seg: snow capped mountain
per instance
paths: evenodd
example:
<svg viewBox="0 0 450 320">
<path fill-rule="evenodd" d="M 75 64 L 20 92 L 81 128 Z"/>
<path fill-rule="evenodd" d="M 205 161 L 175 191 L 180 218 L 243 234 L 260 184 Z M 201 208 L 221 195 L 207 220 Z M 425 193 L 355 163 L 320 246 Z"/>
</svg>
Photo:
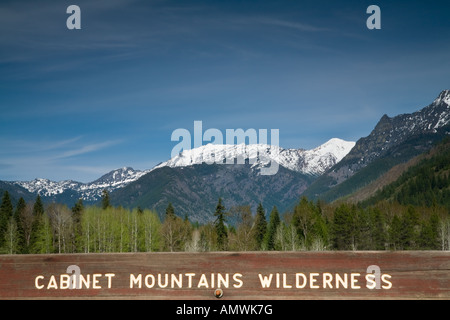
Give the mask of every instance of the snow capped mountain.
<svg viewBox="0 0 450 320">
<path fill-rule="evenodd" d="M 290 170 L 310 175 L 319 175 L 339 161 L 352 149 L 355 143 L 337 139 L 332 139 L 324 144 L 312 150 L 294 149 L 286 149 L 275 146 L 263 145 L 216 145 L 210 144 L 191 150 L 187 150 L 150 170 L 141 171 L 126 167 L 114 170 L 89 183 L 83 183 L 71 180 L 57 182 L 41 178 L 30 181 L 21 181 L 12 183 L 22 187 L 32 193 L 51 199 L 71 203 L 80 198 L 87 202 L 95 202 L 101 198 L 102 191 L 106 189 L 110 192 L 124 187 L 152 171 L 164 167 L 185 167 L 205 163 L 209 164 L 216 163 L 225 163 L 226 159 L 231 159 L 231 163 L 245 163 L 245 159 L 251 164 L 253 170 L 257 170 L 273 161 Z"/>
<path fill-rule="evenodd" d="M 114 170 L 104 175 L 98 179 L 90 183 L 86 184 L 82 184 L 77 191 L 81 192 L 83 199 L 91 201 L 95 201 L 101 198 L 101 194 L 104 189 L 108 190 L 110 192 L 120 188 L 124 187 L 130 183 L 135 181 L 150 171 L 148 170 L 142 171 L 134 169 L 130 167 L 125 167 L 118 169 Z"/>
<path fill-rule="evenodd" d="M 91 189 L 94 188 L 115 188 L 124 186 L 131 182 L 135 181 L 148 172 L 149 170 L 142 171 L 136 170 L 130 167 L 125 167 L 118 169 L 114 170 L 104 175 L 98 179 L 91 183 L 87 185 L 85 185 Z"/>
<path fill-rule="evenodd" d="M 85 183 L 69 180 L 56 182 L 46 179 L 35 179 L 31 181 L 24 181 L 14 182 L 14 183 L 23 187 L 29 191 L 46 197 L 53 197 L 67 192 L 73 194 L 86 201 L 95 201 L 100 199 L 102 191 L 105 189 L 112 191 L 123 187 L 145 175 L 149 171 L 141 171 L 128 167 L 117 169 L 106 174 L 100 178 L 90 183 Z"/>
<path fill-rule="evenodd" d="M 216 163 L 220 164 L 245 163 L 245 158 L 256 169 L 266 166 L 272 161 L 276 162 L 287 169 L 311 175 L 319 175 L 338 162 L 349 153 L 355 144 L 355 142 L 350 142 L 335 138 L 328 141 L 322 145 L 312 150 L 294 149 L 285 149 L 280 147 L 261 144 L 244 145 L 246 144 L 233 145 L 210 144 L 189 150 L 185 150 L 178 155 L 167 161 L 156 166 L 155 169 L 168 166 L 173 168 L 178 167 L 184 167 L 204 163 L 209 164 Z"/>
<path fill-rule="evenodd" d="M 23 187 L 29 191 L 33 193 L 37 193 L 42 196 L 50 196 L 63 193 L 66 189 L 75 189 L 79 188 L 82 183 L 70 180 L 56 182 L 46 179 L 38 178 L 31 181 L 19 181 L 14 183 Z"/>
</svg>

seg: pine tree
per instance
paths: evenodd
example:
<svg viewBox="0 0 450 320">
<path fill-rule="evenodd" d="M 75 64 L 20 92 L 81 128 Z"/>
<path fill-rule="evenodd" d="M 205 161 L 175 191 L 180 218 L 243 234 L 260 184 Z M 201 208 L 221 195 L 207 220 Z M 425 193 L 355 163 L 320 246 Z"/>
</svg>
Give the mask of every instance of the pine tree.
<svg viewBox="0 0 450 320">
<path fill-rule="evenodd" d="M 167 207 L 165 212 L 166 218 L 166 219 L 169 218 L 173 218 L 171 219 L 175 218 L 175 211 L 173 206 L 171 202 L 170 201 Z"/>
<path fill-rule="evenodd" d="M 400 240 L 402 244 L 403 250 L 409 250 L 416 249 L 418 237 L 417 231 L 417 227 L 419 223 L 419 216 L 415 208 L 411 205 L 409 205 L 401 220 L 402 226 L 400 237 L 401 236 Z"/>
<path fill-rule="evenodd" d="M 420 250 L 437 250 L 440 248 L 438 228 L 439 228 L 439 219 L 437 214 L 433 213 L 428 220 L 427 218 L 422 222 L 419 240 L 419 244 Z"/>
<path fill-rule="evenodd" d="M 102 192 L 102 208 L 105 210 L 110 207 L 111 207 L 110 202 L 109 192 L 105 189 Z"/>
<path fill-rule="evenodd" d="M 278 227 L 281 221 L 280 218 L 279 213 L 276 206 L 274 206 L 270 214 L 269 223 L 265 237 L 264 241 L 266 250 L 275 250 L 275 237 L 277 230 Z"/>
<path fill-rule="evenodd" d="M 402 223 L 400 217 L 397 215 L 395 215 L 392 220 L 390 226 L 389 232 L 389 236 L 390 244 L 393 250 L 402 250 L 403 246 L 401 241 Z"/>
<path fill-rule="evenodd" d="M 228 236 L 225 224 L 226 219 L 225 218 L 225 207 L 222 203 L 222 199 L 220 197 L 219 199 L 216 208 L 214 216 L 216 217 L 215 226 L 216 231 L 217 235 L 217 241 L 218 249 L 221 250 L 226 250 L 227 244 Z"/>
<path fill-rule="evenodd" d="M 373 237 L 372 239 L 373 231 L 373 227 L 371 214 L 369 210 L 365 210 L 361 208 L 355 208 L 355 221 L 356 219 L 355 228 L 355 249 L 362 250 L 369 250 L 373 249 Z"/>
<path fill-rule="evenodd" d="M 267 222 L 265 216 L 265 211 L 261 203 L 258 204 L 255 222 L 254 236 L 258 250 L 262 249 L 263 242 L 267 229 Z"/>
<path fill-rule="evenodd" d="M 33 213 L 35 216 L 39 215 L 43 215 L 44 213 L 44 206 L 40 196 L 39 194 L 36 199 L 35 203 L 33 207 Z"/>
<path fill-rule="evenodd" d="M 333 243 L 335 248 L 339 250 L 355 250 L 356 248 L 357 230 L 356 226 L 357 226 L 356 220 L 357 212 L 355 206 L 350 206 L 346 204 L 343 204 L 335 209 L 333 220 Z"/>
<path fill-rule="evenodd" d="M 71 211 L 72 211 L 73 229 L 73 243 L 74 251 L 77 252 L 82 252 L 82 223 L 81 225 L 82 214 L 84 210 L 84 206 L 82 198 L 80 198 L 72 208 Z"/>
<path fill-rule="evenodd" d="M 22 196 L 18 202 L 13 217 L 15 221 L 16 225 L 17 239 L 17 253 L 24 253 L 26 252 L 25 247 L 26 245 L 25 234 L 23 226 L 23 219 L 24 213 L 26 209 L 26 203 Z"/>
<path fill-rule="evenodd" d="M 4 246 L 5 242 L 5 233 L 11 217 L 13 216 L 13 206 L 11 202 L 10 196 L 8 191 L 5 191 L 3 195 L 2 200 L 0 206 L 0 248 Z"/>
<path fill-rule="evenodd" d="M 329 235 L 328 226 L 326 218 L 322 214 L 322 204 L 319 202 L 317 202 L 314 212 L 314 222 L 311 231 L 312 234 L 311 238 L 311 250 L 317 251 L 321 251 L 327 248 L 329 240 Z"/>
<path fill-rule="evenodd" d="M 371 226 L 372 250 L 385 250 L 386 237 L 385 224 L 384 217 L 381 211 L 377 208 L 368 209 L 371 219 Z"/>
</svg>

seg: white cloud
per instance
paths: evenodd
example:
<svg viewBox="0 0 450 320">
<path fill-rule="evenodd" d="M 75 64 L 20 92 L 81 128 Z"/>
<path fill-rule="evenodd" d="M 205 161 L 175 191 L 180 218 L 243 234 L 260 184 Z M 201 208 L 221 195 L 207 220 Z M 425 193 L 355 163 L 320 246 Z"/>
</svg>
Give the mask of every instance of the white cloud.
<svg viewBox="0 0 450 320">
<path fill-rule="evenodd" d="M 255 21 L 263 24 L 267 24 L 267 25 L 283 27 L 294 29 L 298 31 L 307 32 L 315 32 L 330 31 L 330 29 L 322 27 L 318 27 L 310 24 L 305 23 L 293 22 L 291 21 L 272 18 L 259 18 Z"/>
<path fill-rule="evenodd" d="M 48 178 L 54 180 L 69 179 L 78 180 L 82 179 L 86 180 L 90 176 L 108 172 L 103 170 L 106 166 L 92 170 L 79 170 L 84 167 L 81 165 L 77 156 L 86 155 L 104 150 L 115 145 L 120 144 L 124 140 L 110 140 L 94 143 L 85 143 L 86 138 L 80 137 L 58 140 L 43 140 L 39 141 L 17 140 L 8 140 L 4 137 L 0 139 L 1 160 L 0 167 L 0 180 L 31 180 L 35 178 Z M 89 162 L 93 162 L 96 157 L 95 155 L 89 155 Z"/>
<path fill-rule="evenodd" d="M 71 157 L 84 154 L 101 150 L 110 146 L 118 144 L 122 142 L 122 140 L 115 140 L 111 141 L 108 141 L 100 143 L 91 144 L 82 146 L 75 149 L 65 151 L 58 155 L 53 158 L 55 159 L 67 158 Z"/>
</svg>

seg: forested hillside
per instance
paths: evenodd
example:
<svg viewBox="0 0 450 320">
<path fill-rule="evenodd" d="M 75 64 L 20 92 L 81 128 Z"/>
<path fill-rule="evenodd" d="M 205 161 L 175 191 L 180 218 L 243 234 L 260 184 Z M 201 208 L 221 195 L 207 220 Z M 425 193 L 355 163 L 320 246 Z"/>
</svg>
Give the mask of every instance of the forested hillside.
<svg viewBox="0 0 450 320">
<path fill-rule="evenodd" d="M 110 206 L 108 192 L 104 193 L 102 207 L 94 206 L 84 207 L 80 200 L 71 209 L 59 204 L 43 205 L 39 197 L 33 202 L 26 203 L 22 199 L 13 207 L 9 194 L 5 191 L 0 208 L 0 252 L 6 254 L 29 253 L 64 253 L 186 251 L 194 252 L 217 251 L 243 251 L 276 250 L 285 251 L 310 250 L 450 250 L 450 221 L 448 209 L 441 206 L 422 207 L 383 201 L 366 208 L 349 203 L 329 204 L 309 201 L 303 196 L 292 210 L 281 215 L 275 206 L 269 211 L 260 204 L 254 213 L 248 204 L 226 208 L 220 198 L 215 208 L 211 208 L 212 222 L 206 224 L 192 223 L 185 217 L 179 217 L 172 204 L 168 204 L 161 220 L 159 213 L 138 208 L 132 210 Z"/>
<path fill-rule="evenodd" d="M 430 207 L 435 206 L 443 206 L 450 210 L 450 139 L 448 138 L 441 143 L 426 154 L 422 156 L 420 162 L 406 170 L 397 180 L 387 185 L 377 192 L 374 196 L 363 202 L 364 206 L 372 205 L 382 200 L 395 201 L 403 205 L 424 206 Z"/>
</svg>

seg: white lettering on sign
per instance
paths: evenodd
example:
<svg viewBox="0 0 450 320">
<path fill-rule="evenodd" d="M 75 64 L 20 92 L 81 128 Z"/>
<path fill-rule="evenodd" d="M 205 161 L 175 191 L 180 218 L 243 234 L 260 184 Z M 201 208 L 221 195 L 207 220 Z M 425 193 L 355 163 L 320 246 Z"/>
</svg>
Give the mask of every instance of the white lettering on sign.
<svg viewBox="0 0 450 320">
<path fill-rule="evenodd" d="M 241 288 L 243 284 L 242 275 L 241 273 L 228 274 L 212 273 L 210 275 L 204 274 L 187 273 L 181 274 L 163 274 L 159 273 L 157 274 L 145 274 L 147 275 L 139 274 L 130 274 L 129 280 L 129 285 L 130 289 L 137 288 L 172 288 L 170 289 L 179 288 L 203 288 L 207 289 L 214 288 L 230 288 L 231 286 L 235 288 Z"/>
<path fill-rule="evenodd" d="M 258 274 L 261 286 L 261 288 L 279 288 L 288 289 L 292 288 L 301 289 L 307 288 L 312 289 L 341 289 L 339 288 L 358 290 L 356 289 L 361 289 L 361 279 L 362 277 L 360 273 L 342 273 L 344 274 L 324 272 L 326 273 L 311 273 L 307 274 L 303 273 L 297 273 L 290 275 L 283 273 Z M 383 274 L 380 278 L 384 285 L 380 287 L 383 289 L 388 289 L 392 288 L 391 277 L 389 274 Z M 370 276 L 374 276 L 371 274 L 367 274 L 364 279 L 367 281 L 366 287 L 370 289 L 374 289 L 374 282 Z"/>
<path fill-rule="evenodd" d="M 382 274 L 380 268 L 374 264 L 367 268 L 367 274 L 357 272 L 343 273 L 323 272 L 271 273 L 259 273 L 246 276 L 242 273 L 164 273 L 134 274 L 122 275 L 120 276 L 122 285 L 128 282 L 128 289 L 180 289 L 185 288 L 210 289 L 233 288 L 238 289 L 244 287 L 244 278 L 252 279 L 251 284 L 259 284 L 262 289 L 330 289 L 340 290 L 345 289 L 358 290 L 364 287 L 370 290 L 377 289 L 387 290 L 392 288 L 392 276 L 388 274 Z M 113 288 L 113 279 L 117 277 L 115 273 L 101 273 L 83 274 L 78 266 L 72 265 L 66 269 L 66 273 L 55 275 L 37 275 L 34 279 L 34 287 L 39 290 L 92 289 L 96 290 Z"/>
<path fill-rule="evenodd" d="M 67 274 L 53 275 L 46 277 L 42 275 L 38 275 L 35 279 L 35 288 L 40 290 L 45 289 L 49 290 L 52 289 L 58 289 L 62 290 L 67 289 L 95 289 L 112 288 L 112 279 L 116 275 L 113 273 L 107 273 L 105 274 L 85 274 L 87 275 L 79 274 L 78 277 L 78 286 L 73 287 L 72 275 Z"/>
</svg>

